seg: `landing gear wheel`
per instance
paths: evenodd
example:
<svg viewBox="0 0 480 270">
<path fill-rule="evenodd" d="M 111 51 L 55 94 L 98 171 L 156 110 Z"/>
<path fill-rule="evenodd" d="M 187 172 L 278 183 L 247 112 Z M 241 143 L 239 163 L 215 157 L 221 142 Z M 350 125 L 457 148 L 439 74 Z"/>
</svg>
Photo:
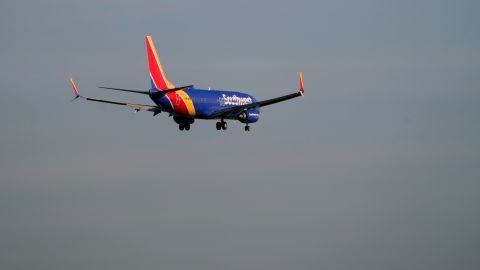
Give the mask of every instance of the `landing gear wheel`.
<svg viewBox="0 0 480 270">
<path fill-rule="evenodd" d="M 219 130 L 222 128 L 222 123 L 221 122 L 217 122 L 216 125 L 216 129 Z"/>
<path fill-rule="evenodd" d="M 186 127 L 182 124 L 179 124 L 179 130 L 183 131 L 185 128 Z"/>
<path fill-rule="evenodd" d="M 227 122 L 222 122 L 221 124 L 222 126 L 220 127 L 224 130 L 228 129 L 227 128 Z"/>
<path fill-rule="evenodd" d="M 250 126 L 246 125 L 245 127 L 245 131 L 248 131 L 246 132 L 250 131 Z"/>
<path fill-rule="evenodd" d="M 185 129 L 186 131 L 190 130 L 190 124 L 185 124 Z"/>
</svg>

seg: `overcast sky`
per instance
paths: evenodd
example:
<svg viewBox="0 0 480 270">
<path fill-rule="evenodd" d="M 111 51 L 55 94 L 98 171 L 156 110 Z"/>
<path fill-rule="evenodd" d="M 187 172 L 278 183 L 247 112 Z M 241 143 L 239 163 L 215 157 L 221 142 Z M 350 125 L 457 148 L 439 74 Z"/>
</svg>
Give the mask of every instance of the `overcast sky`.
<svg viewBox="0 0 480 270">
<path fill-rule="evenodd" d="M 337 1 L 70 1 L 48 0 L 44 1 L 2 1 L 0 5 L 0 269 L 429 269 L 480 269 L 480 1 L 372 1 L 343 0 Z M 306 96 L 262 109 L 260 121 L 246 134 L 241 124 L 230 123 L 228 131 L 217 132 L 214 121 L 196 121 L 189 132 L 182 132 L 167 114 L 133 113 L 125 108 L 81 101 L 69 102 L 73 96 L 67 77 L 74 76 L 80 91 L 89 96 L 151 104 L 143 95 L 106 92 L 96 86 L 148 89 L 149 85 L 144 36 L 152 35 L 168 79 L 174 84 L 246 91 L 260 100 L 286 94 L 298 89 L 298 71 L 303 70 Z"/>
</svg>

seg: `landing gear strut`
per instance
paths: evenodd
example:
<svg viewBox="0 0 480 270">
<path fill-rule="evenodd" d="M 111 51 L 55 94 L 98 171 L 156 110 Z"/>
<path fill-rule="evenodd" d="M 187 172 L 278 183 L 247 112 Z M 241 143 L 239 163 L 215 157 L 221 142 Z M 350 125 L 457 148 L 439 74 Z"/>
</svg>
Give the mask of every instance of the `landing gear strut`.
<svg viewBox="0 0 480 270">
<path fill-rule="evenodd" d="M 247 132 L 250 131 L 250 126 L 247 124 L 245 127 L 245 131 Z"/>
</svg>

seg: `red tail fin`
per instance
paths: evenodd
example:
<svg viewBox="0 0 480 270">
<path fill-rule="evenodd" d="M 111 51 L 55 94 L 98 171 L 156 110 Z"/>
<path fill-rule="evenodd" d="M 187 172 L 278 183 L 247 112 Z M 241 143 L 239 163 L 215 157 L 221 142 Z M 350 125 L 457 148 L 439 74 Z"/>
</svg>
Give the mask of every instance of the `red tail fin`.
<svg viewBox="0 0 480 270">
<path fill-rule="evenodd" d="M 166 77 L 159 59 L 153 42 L 151 36 L 146 36 L 146 46 L 149 65 L 150 79 L 151 79 L 152 89 L 156 89 L 165 90 L 175 88 L 173 84 L 168 81 Z"/>
</svg>

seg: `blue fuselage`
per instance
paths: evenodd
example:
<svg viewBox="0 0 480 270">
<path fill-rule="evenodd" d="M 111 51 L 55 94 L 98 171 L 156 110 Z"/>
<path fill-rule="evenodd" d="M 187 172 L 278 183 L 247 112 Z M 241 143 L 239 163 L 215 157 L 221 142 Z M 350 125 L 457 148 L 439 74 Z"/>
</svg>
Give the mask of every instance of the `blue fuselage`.
<svg viewBox="0 0 480 270">
<path fill-rule="evenodd" d="M 208 90 L 191 88 L 169 93 L 169 94 L 158 97 L 152 94 L 150 96 L 155 103 L 160 106 L 166 111 L 178 117 L 205 119 L 213 119 L 218 118 L 213 113 L 219 110 L 251 103 L 258 101 L 252 96 L 244 93 L 232 91 Z M 232 114 L 222 118 L 240 120 L 245 123 L 252 123 L 258 121 L 260 111 L 259 108 L 246 110 L 245 112 L 247 116 L 245 119 L 239 119 L 239 114 Z"/>
</svg>

